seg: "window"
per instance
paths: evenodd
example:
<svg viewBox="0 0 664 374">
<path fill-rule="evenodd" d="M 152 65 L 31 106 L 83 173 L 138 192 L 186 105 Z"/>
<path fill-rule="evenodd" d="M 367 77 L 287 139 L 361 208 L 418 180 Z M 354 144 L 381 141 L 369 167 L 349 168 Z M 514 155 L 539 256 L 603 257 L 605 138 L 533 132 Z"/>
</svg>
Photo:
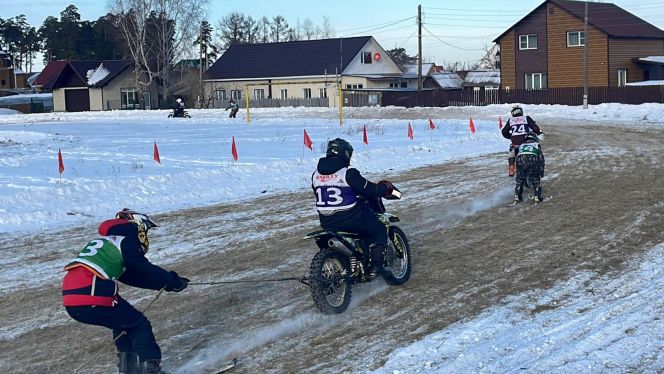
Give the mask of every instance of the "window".
<svg viewBox="0 0 664 374">
<path fill-rule="evenodd" d="M 242 96 L 241 94 L 241 90 L 231 90 L 231 99 L 236 100 L 241 100 Z"/>
<path fill-rule="evenodd" d="M 0 86 L 4 86 L 6 84 L 6 80 L 2 79 L 1 81 L 0 79 Z"/>
<path fill-rule="evenodd" d="M 525 75 L 525 83 L 526 89 L 534 89 L 534 90 L 547 88 L 547 78 L 546 74 L 542 73 L 529 73 Z"/>
<path fill-rule="evenodd" d="M 311 98 L 312 96 L 311 92 L 311 88 L 304 88 L 303 91 L 303 97 L 306 98 Z"/>
<path fill-rule="evenodd" d="M 325 88 L 319 88 L 319 97 L 322 98 L 327 98 L 327 89 Z"/>
<path fill-rule="evenodd" d="M 372 62 L 372 53 L 370 52 L 363 52 L 361 55 L 361 63 L 366 64 L 371 64 Z"/>
<path fill-rule="evenodd" d="M 519 38 L 519 50 L 537 49 L 537 34 L 529 34 L 527 35 L 520 35 Z"/>
<path fill-rule="evenodd" d="M 573 47 L 584 46 L 585 44 L 585 33 L 582 31 L 574 31 L 572 32 L 567 32 L 567 46 L 569 47 Z"/>
<path fill-rule="evenodd" d="M 617 70 L 618 74 L 618 87 L 623 87 L 626 85 L 627 81 L 627 69 L 623 68 Z"/>
<path fill-rule="evenodd" d="M 215 90 L 214 95 L 214 99 L 218 101 L 226 101 L 227 99 L 227 97 L 226 90 Z"/>
<path fill-rule="evenodd" d="M 264 89 L 254 89 L 254 99 L 264 99 L 265 97 L 264 93 Z"/>
<path fill-rule="evenodd" d="M 350 90 L 361 89 L 363 88 L 363 84 L 346 84 L 346 89 Z"/>
<path fill-rule="evenodd" d="M 140 104 L 138 98 L 138 93 L 135 88 L 121 88 L 121 109 L 132 109 L 139 108 Z"/>
<path fill-rule="evenodd" d="M 402 82 L 396 81 L 398 82 L 393 82 L 389 84 L 389 87 L 392 88 L 407 88 L 407 81 L 400 81 Z"/>
<path fill-rule="evenodd" d="M 280 98 L 282 99 L 286 99 L 288 98 L 288 94 L 287 89 L 280 89 Z"/>
</svg>

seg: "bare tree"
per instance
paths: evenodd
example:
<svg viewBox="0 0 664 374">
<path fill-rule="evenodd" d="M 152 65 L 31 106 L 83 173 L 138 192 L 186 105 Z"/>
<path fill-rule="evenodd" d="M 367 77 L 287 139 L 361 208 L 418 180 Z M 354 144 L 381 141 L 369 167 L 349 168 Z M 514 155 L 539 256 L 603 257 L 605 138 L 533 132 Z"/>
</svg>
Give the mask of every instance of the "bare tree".
<svg viewBox="0 0 664 374">
<path fill-rule="evenodd" d="M 109 11 L 118 15 L 119 27 L 126 42 L 135 64 L 136 84 L 139 91 L 139 100 L 143 101 L 143 93 L 155 79 L 161 79 L 165 90 L 164 96 L 168 97 L 169 91 L 170 75 L 175 57 L 179 58 L 191 45 L 198 35 L 200 22 L 205 14 L 208 0 L 107 0 Z"/>
<path fill-rule="evenodd" d="M 288 36 L 289 27 L 284 17 L 279 15 L 273 18 L 271 25 L 271 38 L 273 42 L 280 42 L 286 40 Z"/>
<path fill-rule="evenodd" d="M 485 70 L 489 70 L 498 69 L 498 65 L 496 57 L 496 53 L 499 49 L 498 43 L 491 46 L 484 42 L 483 49 L 485 53 L 483 57 L 479 60 L 477 64 L 479 68 Z"/>
<path fill-rule="evenodd" d="M 317 29 L 312 20 L 308 18 L 305 18 L 301 26 L 301 38 L 307 40 L 316 39 L 317 35 Z"/>
<path fill-rule="evenodd" d="M 323 24 L 321 28 L 320 34 L 319 34 L 321 38 L 334 38 L 335 34 L 334 28 L 332 26 L 329 17 L 325 16 L 323 16 Z"/>
<path fill-rule="evenodd" d="M 264 43 L 266 43 L 270 41 L 270 20 L 265 16 L 263 16 L 258 22 L 257 28 L 258 32 L 257 37 L 257 42 Z"/>
</svg>

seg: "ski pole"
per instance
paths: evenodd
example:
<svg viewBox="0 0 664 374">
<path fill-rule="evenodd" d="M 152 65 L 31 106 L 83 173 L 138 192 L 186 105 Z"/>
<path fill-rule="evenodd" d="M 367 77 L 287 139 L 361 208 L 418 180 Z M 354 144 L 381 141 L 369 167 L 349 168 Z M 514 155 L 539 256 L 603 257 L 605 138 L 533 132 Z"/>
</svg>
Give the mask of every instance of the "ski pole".
<svg viewBox="0 0 664 374">
<path fill-rule="evenodd" d="M 122 331 L 119 335 L 114 338 L 111 342 L 102 346 L 99 350 L 94 353 L 86 360 L 84 362 L 78 369 L 76 369 L 74 373 L 79 373 L 83 368 L 89 362 L 103 350 L 107 348 L 110 345 L 116 342 L 118 339 L 127 334 L 126 331 Z M 143 315 L 151 306 L 160 296 L 163 292 L 167 286 L 164 286 L 159 292 L 152 300 L 142 311 Z"/>
</svg>

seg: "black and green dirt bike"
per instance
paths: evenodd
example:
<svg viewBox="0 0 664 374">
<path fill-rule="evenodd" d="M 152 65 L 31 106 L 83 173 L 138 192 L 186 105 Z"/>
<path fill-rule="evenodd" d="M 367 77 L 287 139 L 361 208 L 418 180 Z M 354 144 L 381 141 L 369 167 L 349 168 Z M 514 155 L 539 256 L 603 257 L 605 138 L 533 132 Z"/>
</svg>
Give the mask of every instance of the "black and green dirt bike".
<svg viewBox="0 0 664 374">
<path fill-rule="evenodd" d="M 373 281 L 378 275 L 371 271 L 371 257 L 369 251 L 369 242 L 357 234 L 339 231 L 319 230 L 306 234 L 305 239 L 315 239 L 319 250 L 312 260 L 310 265 L 309 284 L 314 302 L 320 311 L 326 314 L 338 314 L 344 312 L 349 306 L 351 299 L 351 287 L 355 284 Z M 371 200 L 365 199 L 365 203 L 375 211 L 380 221 L 385 224 L 388 235 L 388 249 L 385 257 L 386 271 L 381 275 L 389 285 L 401 285 L 408 281 L 411 271 L 411 251 L 405 233 L 393 223 L 400 222 L 397 216 L 386 212 L 381 198 L 376 198 Z M 393 195 L 385 199 L 400 199 L 401 193 L 396 188 Z"/>
</svg>

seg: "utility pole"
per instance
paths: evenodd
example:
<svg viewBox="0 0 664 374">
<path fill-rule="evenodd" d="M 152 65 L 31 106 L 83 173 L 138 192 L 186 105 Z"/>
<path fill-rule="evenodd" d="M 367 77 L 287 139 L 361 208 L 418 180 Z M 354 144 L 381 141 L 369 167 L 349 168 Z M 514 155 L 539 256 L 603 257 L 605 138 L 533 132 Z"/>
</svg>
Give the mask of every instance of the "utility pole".
<svg viewBox="0 0 664 374">
<path fill-rule="evenodd" d="M 204 65 L 206 65 L 207 59 L 206 53 L 207 51 L 207 46 L 203 38 L 203 23 L 201 23 L 199 37 L 200 46 L 199 51 L 199 82 L 200 90 L 199 92 L 200 108 L 204 107 L 205 100 L 204 96 L 205 92 L 203 82 Z"/>
<path fill-rule="evenodd" d="M 589 42 L 588 33 L 588 2 L 587 0 L 583 3 L 585 4 L 584 15 L 584 76 L 584 82 L 583 105 L 583 109 L 588 109 L 588 40 Z"/>
<path fill-rule="evenodd" d="M 417 18 L 418 26 L 418 105 L 421 100 L 423 85 L 422 76 L 422 24 L 421 7 L 421 3 L 418 7 L 418 14 Z"/>
</svg>

